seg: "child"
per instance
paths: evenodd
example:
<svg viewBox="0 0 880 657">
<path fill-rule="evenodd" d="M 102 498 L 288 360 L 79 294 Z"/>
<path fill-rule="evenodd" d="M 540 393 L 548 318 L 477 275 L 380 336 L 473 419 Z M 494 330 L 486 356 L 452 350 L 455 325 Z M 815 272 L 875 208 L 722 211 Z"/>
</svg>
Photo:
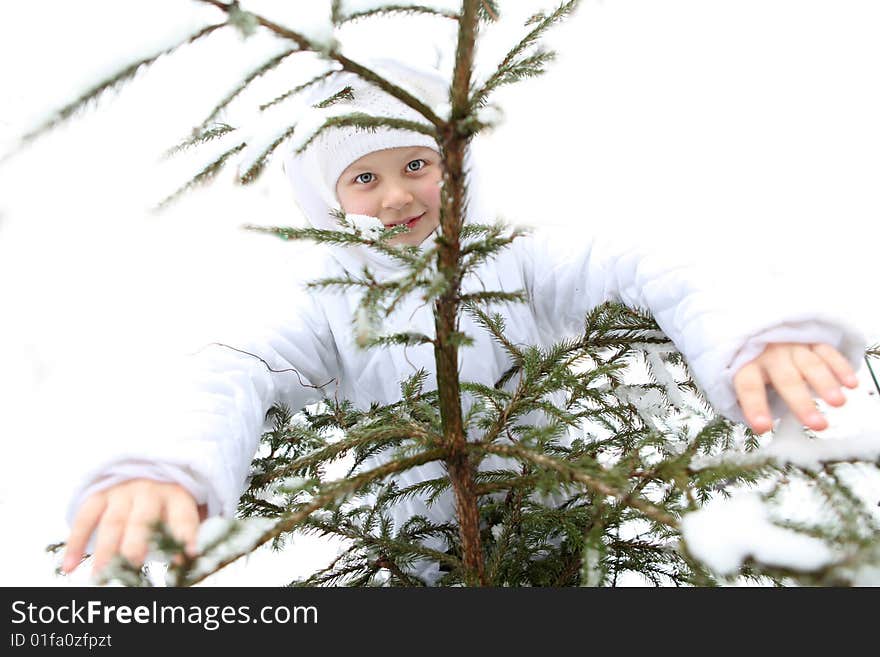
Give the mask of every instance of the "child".
<svg viewBox="0 0 880 657">
<path fill-rule="evenodd" d="M 434 372 L 433 346 L 358 350 L 352 324 L 360 294 L 356 291 L 308 296 L 290 308 L 283 325 L 244 341 L 208 346 L 192 358 L 193 372 L 174 399 L 150 405 L 155 421 L 109 453 L 104 453 L 78 487 L 67 512 L 72 527 L 62 568 L 66 573 L 74 570 L 93 534 L 96 573 L 118 552 L 138 565 L 146 558 L 150 522 L 161 517 L 193 554 L 199 521 L 210 514 L 233 517 L 270 407 L 281 402 L 296 410 L 321 398 L 328 390 L 364 409 L 374 402 L 389 404 L 400 399 L 399 382 L 421 368 Z M 808 385 L 831 406 L 845 403 L 839 385 L 857 386 L 852 365 L 859 363 L 865 345 L 861 334 L 837 320 L 809 310 L 783 294 L 762 305 L 744 282 L 722 273 L 665 261 L 663 254 L 610 245 L 578 232 L 521 237 L 463 282 L 465 289 L 528 290 L 530 303 L 498 305 L 513 343 L 547 345 L 580 332 L 586 312 L 609 299 L 648 309 L 686 358 L 698 383 L 717 410 L 734 421 L 747 421 L 757 433 L 769 430 L 786 405 L 810 428 L 821 431 L 827 424 L 816 410 Z M 330 209 L 340 208 L 379 229 L 403 223 L 409 228 L 393 242 L 428 249 L 439 223 L 441 160 L 435 140 L 421 133 L 384 129 L 373 132 L 339 129 L 325 131 L 300 156 L 290 152 L 284 166 L 302 210 L 313 227 L 338 230 Z M 350 74 L 340 73 L 312 92 L 311 105 L 350 85 L 354 98 L 329 109 L 420 121 L 419 115 L 390 96 Z M 507 355 L 465 314 L 459 329 L 473 337 L 474 345 L 461 348 L 461 379 L 492 385 L 508 366 Z M 378 279 L 400 273 L 400 264 L 366 247 L 328 247 L 327 274 L 358 273 L 367 265 Z M 436 107 L 446 100 L 447 83 L 438 75 L 384 62 L 383 71 L 414 94 Z M 434 335 L 432 308 L 414 296 L 400 305 L 381 327 L 386 331 L 414 330 Z M 397 521 L 421 512 L 432 520 L 449 520 L 455 508 L 450 496 L 429 508 L 417 497 L 400 507 Z M 441 463 L 430 463 L 401 475 L 402 485 L 443 474 Z M 466 219 L 486 221 L 493 217 L 472 207 Z M 436 563 L 418 572 L 429 581 L 436 579 Z M 299 124 L 318 123 L 322 110 L 317 108 Z"/>
</svg>

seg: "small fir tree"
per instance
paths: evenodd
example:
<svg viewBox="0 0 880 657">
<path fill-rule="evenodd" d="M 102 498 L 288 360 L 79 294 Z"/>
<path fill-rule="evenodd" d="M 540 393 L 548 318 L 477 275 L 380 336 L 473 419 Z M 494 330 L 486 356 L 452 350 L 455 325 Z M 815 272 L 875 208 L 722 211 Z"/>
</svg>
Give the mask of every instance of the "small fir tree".
<svg viewBox="0 0 880 657">
<path fill-rule="evenodd" d="M 772 442 L 716 414 L 703 399 L 681 356 L 646 312 L 608 303 L 588 313 L 581 336 L 545 348 L 510 343 L 497 304 L 526 302 L 522 289 L 463 293 L 463 280 L 523 234 L 498 222 L 464 224 L 468 193 L 465 157 L 470 141 L 495 120 L 490 100 L 497 89 L 542 74 L 555 54 L 540 44 L 545 32 L 575 11 L 576 0 L 534 14 L 492 74 L 479 81 L 473 76 L 474 50 L 480 32 L 492 30 L 504 8 L 494 0 L 437 3 L 335 1 L 325 24 L 281 25 L 246 9 L 246 3 L 200 0 L 221 10 L 225 20 L 198 30 L 185 43 L 208 38 L 217 30 L 268 31 L 289 46 L 248 74 L 172 152 L 195 148 L 220 139 L 229 147 L 159 205 L 163 207 L 235 162 L 243 185 L 255 181 L 279 148 L 305 148 L 319 132 L 346 125 L 369 131 L 380 126 L 425 132 L 439 143 L 444 166 L 440 236 L 426 253 L 388 243 L 402 228 L 377 234 L 363 231 L 350 217 L 338 216 L 339 230 L 251 227 L 283 238 L 368 246 L 408 266 L 406 276 L 380 282 L 368 272 L 312 282 L 315 293 L 354 288 L 363 292 L 357 316 L 359 344 L 366 349 L 392 349 L 419 344 L 433 344 L 436 380 L 425 369 L 401 382 L 398 402 L 363 409 L 329 395 L 317 407 L 271 409 L 275 429 L 264 435 L 236 520 L 215 525 L 200 554 L 190 560 L 162 526 L 156 526 L 156 546 L 170 557 L 181 554 L 183 563 L 169 567 L 169 583 L 190 586 L 266 542 L 281 550 L 288 536 L 298 532 L 345 538 L 346 548 L 327 567 L 291 585 L 423 586 L 413 567 L 420 559 L 440 563 L 440 585 L 545 586 L 614 585 L 629 572 L 658 585 L 710 585 L 745 577 L 778 583 L 845 584 L 856 582 L 880 562 L 877 516 L 850 486 L 852 468 L 877 469 L 879 450 L 857 440 L 806 461 L 784 445 L 814 439 L 797 427 L 781 426 Z M 341 70 L 356 74 L 421 114 L 426 124 L 355 114 L 336 114 L 311 131 L 282 123 L 256 143 L 222 119 L 227 108 L 283 63 L 308 52 L 327 61 L 327 71 L 260 102 L 259 110 L 269 112 Z M 341 54 L 332 30 L 362 18 L 427 13 L 458 25 L 448 109 L 432 107 L 368 67 Z M 733 494 L 763 523 L 797 545 L 808 544 L 821 559 L 790 566 L 744 547 L 745 560 L 720 564 L 702 544 L 707 518 L 725 513 L 723 500 Z M 510 367 L 492 387 L 458 379 L 459 348 L 473 339 L 458 330 L 460 316 L 468 314 L 507 352 Z M 382 320 L 408 295 L 418 295 L 433 306 L 436 334 L 381 333 Z M 174 48 L 139 59 L 91 89 L 24 138 L 26 144 Z M 397 527 L 392 519 L 396 505 L 415 495 L 433 501 L 451 490 L 457 513 L 443 524 L 416 515 Z M 823 511 L 810 523 L 779 520 L 773 509 L 795 485 L 813 495 Z M 402 488 L 392 477 L 428 462 L 443 462 L 447 475 Z M 109 575 L 132 585 L 149 583 L 144 572 L 119 562 Z M 511 467 L 482 471 L 479 464 L 490 455 L 506 457 Z M 366 469 L 366 459 L 384 450 L 389 456 L 383 466 Z M 352 92 L 345 88 L 323 102 L 328 107 Z M 328 467 L 346 467 L 341 478 L 327 477 Z"/>
</svg>

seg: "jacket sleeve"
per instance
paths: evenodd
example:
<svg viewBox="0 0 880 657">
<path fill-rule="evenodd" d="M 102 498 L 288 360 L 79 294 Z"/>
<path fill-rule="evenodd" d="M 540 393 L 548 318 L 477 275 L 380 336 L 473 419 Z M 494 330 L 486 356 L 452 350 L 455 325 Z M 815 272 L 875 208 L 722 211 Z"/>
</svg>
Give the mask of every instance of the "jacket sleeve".
<svg viewBox="0 0 880 657">
<path fill-rule="evenodd" d="M 664 249 L 623 236 L 611 238 L 593 238 L 580 231 L 563 231 L 541 231 L 513 242 L 539 328 L 554 340 L 582 332 L 585 313 L 608 300 L 649 311 L 665 333 L 683 354 L 697 382 L 714 408 L 733 421 L 745 422 L 731 380 L 740 367 L 761 353 L 768 343 L 783 341 L 808 343 L 825 342 L 837 348 L 858 370 L 866 343 L 864 335 L 834 310 L 835 300 L 798 287 L 769 268 L 734 254 L 698 254 L 668 245 Z M 786 408 L 784 402 L 771 388 L 768 397 L 774 416 L 780 417 Z"/>
<path fill-rule="evenodd" d="M 240 495 L 246 487 L 250 465 L 263 432 L 272 427 L 265 419 L 269 407 L 283 402 L 294 412 L 322 398 L 321 385 L 332 394 L 338 369 L 335 344 L 321 306 L 304 292 L 283 322 L 264 321 L 257 330 L 238 331 L 189 355 L 171 359 L 154 368 L 151 375 L 140 374 L 135 381 L 125 381 L 125 391 L 104 406 L 95 428 L 86 473 L 75 486 L 66 514 L 69 525 L 82 502 L 94 492 L 128 479 L 141 476 L 179 484 L 188 489 L 200 504 L 207 504 L 209 515 L 234 516 Z"/>
</svg>

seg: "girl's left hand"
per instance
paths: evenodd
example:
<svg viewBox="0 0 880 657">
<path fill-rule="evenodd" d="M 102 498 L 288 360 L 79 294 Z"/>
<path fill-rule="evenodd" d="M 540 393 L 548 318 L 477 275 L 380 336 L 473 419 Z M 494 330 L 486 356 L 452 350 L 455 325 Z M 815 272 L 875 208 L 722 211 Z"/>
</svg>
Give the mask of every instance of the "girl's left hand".
<svg viewBox="0 0 880 657">
<path fill-rule="evenodd" d="M 757 433 L 764 433 L 774 426 L 768 404 L 765 384 L 770 383 L 804 425 L 813 430 L 820 431 L 828 428 L 827 420 L 817 409 L 808 385 L 827 403 L 836 407 L 842 406 L 846 400 L 840 388 L 841 384 L 849 388 L 857 388 L 858 382 L 854 371 L 844 356 L 828 344 L 774 343 L 768 345 L 762 354 L 742 367 L 734 377 L 733 382 L 737 397 L 749 426 Z"/>
</svg>

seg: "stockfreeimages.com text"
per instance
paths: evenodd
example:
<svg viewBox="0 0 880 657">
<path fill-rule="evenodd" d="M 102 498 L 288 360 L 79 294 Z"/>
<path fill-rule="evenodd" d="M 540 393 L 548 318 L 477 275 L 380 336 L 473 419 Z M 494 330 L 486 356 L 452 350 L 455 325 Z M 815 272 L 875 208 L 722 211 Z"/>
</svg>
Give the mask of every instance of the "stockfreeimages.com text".
<svg viewBox="0 0 880 657">
<path fill-rule="evenodd" d="M 150 624 L 198 624 L 211 631 L 218 629 L 223 624 L 262 623 L 266 624 L 307 623 L 318 624 L 318 609 L 313 606 L 264 606 L 252 614 L 250 606 L 212 605 L 201 607 L 197 605 L 174 605 L 160 604 L 156 601 L 141 605 L 105 605 L 102 601 L 91 600 L 83 604 L 71 599 L 70 604 L 52 605 L 35 605 L 22 600 L 12 602 L 13 623 L 48 624 L 52 623 L 71 624 L 112 623 L 127 624 L 131 623 Z"/>
</svg>

